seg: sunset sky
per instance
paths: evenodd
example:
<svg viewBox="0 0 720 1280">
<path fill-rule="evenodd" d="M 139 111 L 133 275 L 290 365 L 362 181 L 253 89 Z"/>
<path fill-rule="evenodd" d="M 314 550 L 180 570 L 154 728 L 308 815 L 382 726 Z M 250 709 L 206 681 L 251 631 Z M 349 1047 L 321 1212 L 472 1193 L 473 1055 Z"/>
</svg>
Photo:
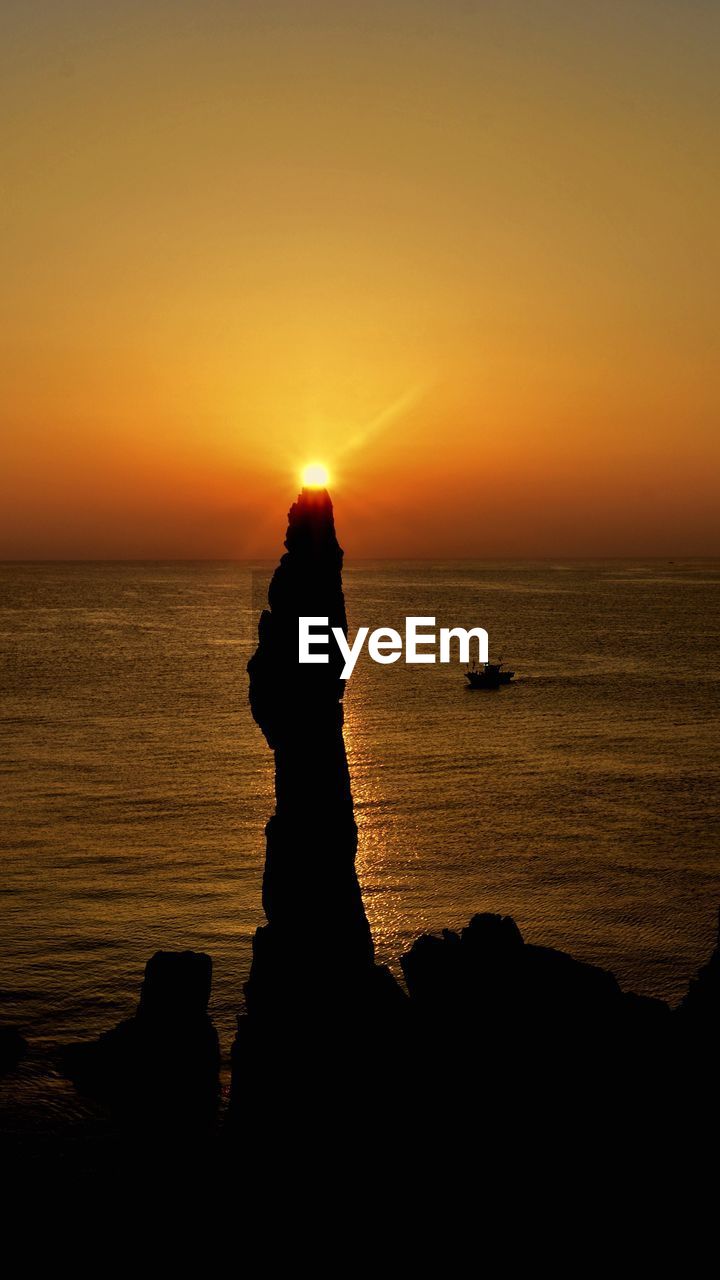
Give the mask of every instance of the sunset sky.
<svg viewBox="0 0 720 1280">
<path fill-rule="evenodd" d="M 4 0 L 0 19 L 3 177 L 2 464 L 0 471 L 0 558 L 249 557 L 276 555 L 302 464 L 316 458 L 329 466 L 342 543 L 354 556 L 720 555 L 720 293 L 718 289 L 720 5 L 710 0 L 325 0 L 203 0 Z"/>
</svg>

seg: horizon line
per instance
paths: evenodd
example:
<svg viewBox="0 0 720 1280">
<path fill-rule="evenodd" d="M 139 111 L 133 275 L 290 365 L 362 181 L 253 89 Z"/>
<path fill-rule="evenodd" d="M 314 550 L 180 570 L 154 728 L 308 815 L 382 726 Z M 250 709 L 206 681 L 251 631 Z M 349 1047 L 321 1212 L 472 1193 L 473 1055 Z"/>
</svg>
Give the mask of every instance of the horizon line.
<svg viewBox="0 0 720 1280">
<path fill-rule="evenodd" d="M 600 553 L 585 554 L 548 553 L 540 555 L 423 555 L 351 556 L 352 562 L 379 563 L 416 562 L 421 563 L 454 562 L 502 562 L 515 563 L 522 561 L 541 563 L 559 560 L 578 562 L 599 561 L 615 561 L 626 562 L 642 560 L 670 563 L 697 561 L 720 560 L 720 552 L 710 553 L 691 553 L 604 554 Z M 139 564 L 234 564 L 275 563 L 279 555 L 247 557 L 229 556 L 198 557 L 186 556 L 100 557 L 0 557 L 0 566 L 23 565 Z"/>
</svg>

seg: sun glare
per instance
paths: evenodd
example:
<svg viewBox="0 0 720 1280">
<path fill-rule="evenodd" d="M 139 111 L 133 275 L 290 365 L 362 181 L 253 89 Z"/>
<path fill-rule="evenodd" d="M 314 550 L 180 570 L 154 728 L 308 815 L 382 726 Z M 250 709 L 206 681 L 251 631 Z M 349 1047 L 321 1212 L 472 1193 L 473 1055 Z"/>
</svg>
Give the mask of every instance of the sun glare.
<svg viewBox="0 0 720 1280">
<path fill-rule="evenodd" d="M 329 482 L 329 476 L 327 468 L 323 465 L 319 463 L 310 463 L 303 468 L 302 475 L 302 483 L 304 487 L 311 488 L 326 488 Z"/>
</svg>

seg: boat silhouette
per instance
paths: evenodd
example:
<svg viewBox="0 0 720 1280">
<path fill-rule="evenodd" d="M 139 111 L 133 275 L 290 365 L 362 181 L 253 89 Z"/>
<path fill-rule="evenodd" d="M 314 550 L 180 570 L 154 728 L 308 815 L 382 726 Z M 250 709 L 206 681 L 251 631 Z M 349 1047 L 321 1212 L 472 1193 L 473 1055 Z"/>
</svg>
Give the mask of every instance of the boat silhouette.
<svg viewBox="0 0 720 1280">
<path fill-rule="evenodd" d="M 470 689 L 495 689 L 505 684 L 509 684 L 515 675 L 514 671 L 504 669 L 503 661 L 501 657 L 494 663 L 489 662 L 478 664 L 473 662 L 465 673 Z"/>
</svg>

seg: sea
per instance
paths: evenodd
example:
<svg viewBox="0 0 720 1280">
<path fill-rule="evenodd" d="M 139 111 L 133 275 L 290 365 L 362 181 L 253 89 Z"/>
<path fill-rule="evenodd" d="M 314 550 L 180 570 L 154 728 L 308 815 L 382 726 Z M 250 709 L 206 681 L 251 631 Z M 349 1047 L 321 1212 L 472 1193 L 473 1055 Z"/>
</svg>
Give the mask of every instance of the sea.
<svg viewBox="0 0 720 1280">
<path fill-rule="evenodd" d="M 438 626 L 482 626 L 517 678 L 501 690 L 469 690 L 462 665 L 378 665 L 363 654 L 345 690 L 345 731 L 359 833 L 358 871 L 379 960 L 401 977 L 400 958 L 420 933 L 464 926 L 476 911 L 510 913 L 528 941 L 563 949 L 614 972 L 624 988 L 677 1003 L 714 946 L 720 897 L 720 561 L 466 562 L 347 562 L 343 580 L 351 634 L 359 625 L 403 627 L 406 615 L 434 616 Z M 19 1025 L 36 1052 L 96 1036 L 135 1010 L 145 962 L 157 949 L 192 948 L 209 952 L 214 966 L 211 1010 L 227 1055 L 242 1005 L 254 931 L 263 921 L 261 894 L 265 824 L 273 808 L 273 758 L 249 711 L 247 669 L 272 563 L 91 563 L 7 563 L 0 566 L 0 675 L 1 1019 Z"/>
</svg>

